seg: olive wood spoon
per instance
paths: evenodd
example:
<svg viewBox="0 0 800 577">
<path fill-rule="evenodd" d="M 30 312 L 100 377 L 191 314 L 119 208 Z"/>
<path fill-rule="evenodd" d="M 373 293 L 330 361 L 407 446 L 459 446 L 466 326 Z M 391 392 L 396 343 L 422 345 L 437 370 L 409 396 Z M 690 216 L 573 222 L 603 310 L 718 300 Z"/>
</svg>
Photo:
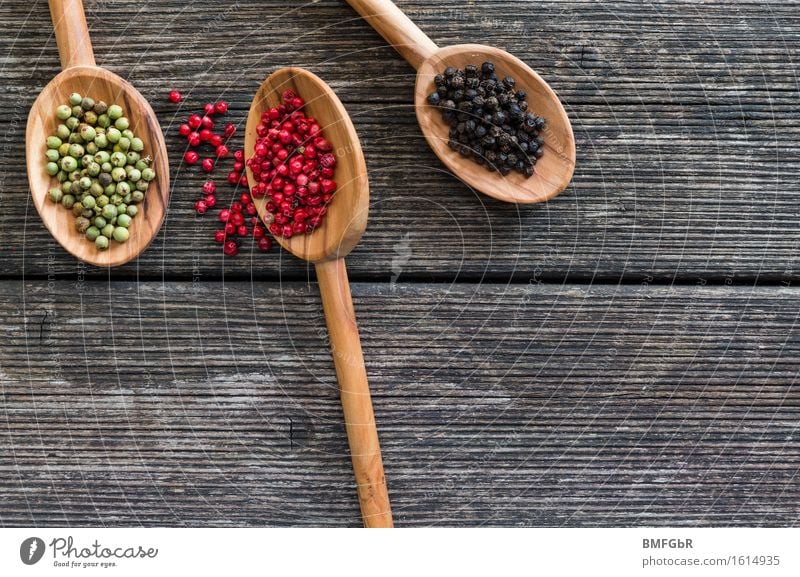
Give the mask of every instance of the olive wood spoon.
<svg viewBox="0 0 800 577">
<path fill-rule="evenodd" d="M 136 258 L 150 243 L 158 232 L 164 219 L 169 196 L 169 168 L 165 142 L 155 113 L 142 95 L 127 81 L 96 65 L 81 0 L 48 0 L 63 71 L 53 78 L 36 99 L 29 114 L 26 133 L 26 158 L 29 183 L 34 204 L 48 230 L 64 249 L 85 262 L 102 267 L 118 266 Z M 47 137 L 55 132 L 58 121 L 55 115 L 56 106 L 66 103 L 72 92 L 121 106 L 130 122 L 130 128 L 144 143 L 144 153 L 152 158 L 156 177 L 150 184 L 136 216 L 130 225 L 130 237 L 126 243 L 118 243 L 112 239 L 107 250 L 100 250 L 75 229 L 73 212 L 48 200 L 48 190 L 59 183 L 45 172 L 45 142 Z"/>
<path fill-rule="evenodd" d="M 493 47 L 477 44 L 464 44 L 440 48 L 429 38 L 390 0 L 346 0 L 398 53 L 417 69 L 415 96 L 416 115 L 421 129 L 429 145 L 450 171 L 468 185 L 498 200 L 517 203 L 534 203 L 548 200 L 563 191 L 569 183 L 574 170 L 576 155 L 573 131 L 568 117 L 557 95 L 542 78 L 522 61 L 505 51 Z M 468 64 L 480 65 L 485 61 L 493 61 L 499 78 L 509 75 L 516 79 L 518 89 L 527 91 L 530 110 L 545 118 L 547 123 L 543 133 L 545 153 L 536 163 L 534 176 L 527 178 L 516 171 L 504 177 L 496 172 L 491 172 L 448 147 L 449 125 L 443 120 L 438 109 L 427 104 L 427 96 L 435 91 L 434 76 L 450 66 L 462 69 Z"/>
<path fill-rule="evenodd" d="M 337 162 L 334 177 L 338 187 L 322 225 L 311 234 L 294 236 L 290 238 L 276 237 L 281 246 L 296 256 L 315 264 L 337 377 L 363 520 L 366 527 L 389 527 L 393 525 L 377 430 L 344 258 L 357 244 L 366 228 L 369 202 L 369 188 L 365 161 L 356 131 L 344 107 L 330 87 L 314 74 L 299 68 L 283 68 L 273 73 L 262 83 L 251 104 L 246 126 L 245 149 L 248 159 L 252 154 L 257 138 L 256 129 L 264 111 L 279 105 L 283 91 L 290 89 L 306 101 L 305 112 L 317 120 L 325 136 L 335 147 Z M 261 217 L 266 214 L 266 198 L 254 199 Z M 248 166 L 247 173 L 251 186 L 256 183 Z"/>
</svg>

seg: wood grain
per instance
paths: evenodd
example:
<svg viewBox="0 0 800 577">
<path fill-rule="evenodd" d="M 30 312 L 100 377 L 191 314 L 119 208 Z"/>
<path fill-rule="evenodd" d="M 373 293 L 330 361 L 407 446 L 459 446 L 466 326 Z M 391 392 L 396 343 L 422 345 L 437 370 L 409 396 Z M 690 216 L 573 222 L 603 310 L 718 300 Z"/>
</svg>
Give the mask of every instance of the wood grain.
<svg viewBox="0 0 800 577">
<path fill-rule="evenodd" d="M 352 284 L 397 525 L 692 526 L 797 526 L 800 522 L 797 360 L 800 355 L 796 288 L 441 285 Z M 300 525 L 357 526 L 361 524 L 335 377 L 316 288 L 302 283 L 53 283 L 0 282 L 1 388 L 0 521 L 3 525 Z"/>
<path fill-rule="evenodd" d="M 285 65 L 304 65 L 330 82 L 347 107 L 362 140 L 370 173 L 372 198 L 370 228 L 347 262 L 352 279 L 389 281 L 402 260 L 401 280 L 526 282 L 532 278 L 551 281 L 765 283 L 800 281 L 796 256 L 800 233 L 795 225 L 800 212 L 800 109 L 796 70 L 797 26 L 792 5 L 777 2 L 702 3 L 684 2 L 623 3 L 490 1 L 468 6 L 457 0 L 441 0 L 435 7 L 419 1 L 397 2 L 438 45 L 479 42 L 505 48 L 539 72 L 562 98 L 573 121 L 580 168 L 566 191 L 548 203 L 518 210 L 476 195 L 446 171 L 421 137 L 412 105 L 415 74 L 404 61 L 341 0 L 325 0 L 287 12 L 285 1 L 237 2 L 237 10 L 201 2 L 191 11 L 184 2 L 160 0 L 145 11 L 141 3 L 118 1 L 110 11 L 106 2 L 85 1 L 98 62 L 131 81 L 150 100 L 168 136 L 175 193 L 163 229 L 145 254 L 116 273 L 130 279 L 306 278 L 308 267 L 279 255 L 226 259 L 211 237 L 218 224 L 213 214 L 198 219 L 192 209 L 206 175 L 181 165 L 184 141 L 176 135 L 179 122 L 207 101 L 223 97 L 231 102 L 229 118 L 242 129 L 251 98 L 269 71 Z M 0 81 L 9 96 L 0 102 L 0 159 L 5 167 L 24 164 L 23 121 L 36 94 L 59 70 L 58 56 L 45 1 L 11 1 L 0 5 Z M 52 241 L 27 199 L 29 187 L 19 169 L 0 172 L 0 274 L 76 277 L 75 260 Z M 276 48 L 273 37 L 262 30 L 243 37 L 242 28 L 255 20 L 295 41 Z M 167 88 L 181 89 L 189 99 L 182 108 L 166 102 Z M 157 12 L 159 27 L 129 25 Z M 105 29 L 126 30 L 127 44 L 100 32 Z M 220 199 L 232 200 L 237 191 L 221 187 Z M 210 13 L 214 14 L 214 34 L 207 33 Z M 414 222 L 409 238 L 399 228 Z M 104 270 L 84 273 L 105 279 Z"/>
</svg>

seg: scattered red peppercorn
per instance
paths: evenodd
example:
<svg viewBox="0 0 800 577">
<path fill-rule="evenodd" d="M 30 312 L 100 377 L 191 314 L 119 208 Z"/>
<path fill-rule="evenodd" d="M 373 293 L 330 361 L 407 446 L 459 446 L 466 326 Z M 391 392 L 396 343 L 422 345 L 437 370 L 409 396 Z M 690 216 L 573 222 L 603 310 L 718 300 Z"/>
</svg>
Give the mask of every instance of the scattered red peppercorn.
<svg viewBox="0 0 800 577">
<path fill-rule="evenodd" d="M 222 137 L 218 134 L 211 134 L 211 135 L 208 141 L 210 145 L 216 148 L 217 147 L 221 145 L 223 141 Z"/>
<path fill-rule="evenodd" d="M 238 252 L 238 246 L 234 240 L 229 240 L 223 243 L 223 251 L 225 255 L 230 256 L 235 256 Z"/>
<path fill-rule="evenodd" d="M 229 150 L 227 146 L 223 144 L 218 145 L 216 149 L 215 153 L 218 158 L 224 158 L 228 156 L 229 154 Z"/>
<path fill-rule="evenodd" d="M 224 230 L 217 230 L 214 237 L 216 242 L 219 243 L 224 243 L 226 238 L 226 234 Z"/>
<path fill-rule="evenodd" d="M 199 156 L 197 152 L 190 150 L 185 153 L 184 158 L 185 162 L 190 165 L 193 165 L 197 163 L 199 159 Z"/>
<path fill-rule="evenodd" d="M 216 185 L 213 180 L 207 180 L 203 185 L 202 189 L 205 194 L 214 194 L 216 191 Z"/>
<path fill-rule="evenodd" d="M 204 106 L 204 112 L 206 116 L 210 116 L 214 114 L 215 112 L 215 105 L 212 103 L 206 103 Z"/>
<path fill-rule="evenodd" d="M 263 236 L 258 239 L 258 249 L 263 252 L 270 252 L 272 244 L 270 238 L 265 236 Z"/>
<path fill-rule="evenodd" d="M 210 158 L 204 158 L 201 165 L 203 170 L 204 171 L 209 173 L 213 171 L 214 167 L 214 159 Z"/>
<path fill-rule="evenodd" d="M 219 101 L 214 106 L 216 113 L 220 114 L 224 114 L 226 113 L 228 109 L 228 105 L 227 103 L 223 101 Z"/>
<path fill-rule="evenodd" d="M 202 124 L 202 117 L 197 114 L 192 114 L 187 120 L 188 125 L 193 129 L 199 128 Z"/>
<path fill-rule="evenodd" d="M 235 134 L 236 130 L 236 126 L 232 123 L 227 123 L 225 127 L 224 128 L 224 134 L 226 138 L 230 138 Z"/>
<path fill-rule="evenodd" d="M 179 129 L 179 133 L 183 136 L 188 136 L 191 132 L 191 128 L 187 123 L 186 125 L 185 123 L 180 125 Z"/>
<path fill-rule="evenodd" d="M 216 198 L 217 197 L 212 194 L 210 194 L 206 196 L 205 201 L 208 208 L 214 208 L 216 205 Z"/>
<path fill-rule="evenodd" d="M 174 90 L 170 92 L 168 97 L 170 102 L 177 104 L 178 103 L 182 102 L 183 98 L 183 97 L 179 91 L 175 90 Z"/>
<path fill-rule="evenodd" d="M 207 205 L 205 201 L 206 200 L 198 200 L 195 204 L 195 209 L 197 213 L 201 215 L 204 214 L 207 210 Z"/>
</svg>

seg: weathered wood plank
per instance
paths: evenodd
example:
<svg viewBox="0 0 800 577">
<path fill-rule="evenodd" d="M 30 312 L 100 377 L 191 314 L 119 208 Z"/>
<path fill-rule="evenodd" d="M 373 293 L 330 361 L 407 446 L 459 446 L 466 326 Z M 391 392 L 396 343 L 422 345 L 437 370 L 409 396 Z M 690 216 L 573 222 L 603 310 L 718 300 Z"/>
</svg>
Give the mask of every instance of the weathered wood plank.
<svg viewBox="0 0 800 577">
<path fill-rule="evenodd" d="M 800 393 L 796 385 L 800 354 L 797 305 L 800 292 L 792 288 L 529 285 L 355 285 L 353 290 L 398 525 L 797 525 L 800 521 Z M 128 283 L 0 282 L 0 440 L 0 524 L 359 525 L 336 388 L 316 286 L 294 283 Z"/>
<path fill-rule="evenodd" d="M 800 131 L 796 69 L 800 32 L 795 3 L 727 2 L 480 2 L 399 2 L 439 44 L 481 40 L 510 49 L 540 71 L 560 93 L 574 122 L 579 155 L 574 183 L 562 196 L 545 205 L 519 210 L 475 195 L 442 170 L 418 132 L 412 107 L 413 71 L 341 1 L 327 0 L 293 8 L 278 0 L 234 3 L 115 2 L 112 11 L 104 1 L 86 1 L 98 61 L 129 79 L 153 102 L 169 138 L 175 187 L 170 214 L 160 236 L 145 256 L 119 272 L 129 277 L 218 278 L 303 278 L 304 266 L 275 255 L 226 260 L 210 239 L 214 227 L 211 216 L 197 222 L 190 209 L 203 177 L 181 167 L 175 108 L 164 101 L 167 86 L 185 91 L 193 104 L 220 97 L 231 100 L 231 119 L 242 122 L 252 94 L 265 75 L 280 65 L 309 65 L 334 86 L 352 114 L 367 153 L 374 202 L 369 231 L 351 259 L 350 269 L 355 278 L 385 280 L 394 275 L 420 279 L 539 278 L 582 280 L 695 279 L 774 282 L 797 281 Z M 0 5 L 0 82 L 7 96 L 0 103 L 0 161 L 6 168 L 0 178 L 0 274 L 76 275 L 75 263 L 49 238 L 27 199 L 27 184 L 21 166 L 24 119 L 36 93 L 57 70 L 58 62 L 45 1 L 11 1 Z M 107 30 L 125 30 L 125 41 L 103 33 Z"/>
</svg>

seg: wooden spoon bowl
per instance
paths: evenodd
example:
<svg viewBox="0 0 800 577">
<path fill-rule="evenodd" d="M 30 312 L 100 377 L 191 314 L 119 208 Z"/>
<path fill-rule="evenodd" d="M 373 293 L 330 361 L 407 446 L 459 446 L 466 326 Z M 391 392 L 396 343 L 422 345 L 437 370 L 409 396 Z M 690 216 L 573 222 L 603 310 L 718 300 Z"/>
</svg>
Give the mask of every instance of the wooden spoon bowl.
<svg viewBox="0 0 800 577">
<path fill-rule="evenodd" d="M 574 171 L 576 153 L 573 133 L 569 119 L 556 94 L 538 74 L 519 59 L 500 49 L 478 44 L 464 44 L 439 49 L 421 63 L 417 73 L 415 93 L 415 105 L 418 122 L 429 145 L 451 172 L 468 185 L 498 200 L 519 203 L 534 203 L 548 200 L 563 191 L 569 183 Z M 449 66 L 462 70 L 468 64 L 481 65 L 485 60 L 495 63 L 498 78 L 510 76 L 516 80 L 518 89 L 525 90 L 531 112 L 546 119 L 546 125 L 541 135 L 544 139 L 544 155 L 536 162 L 534 176 L 528 177 L 514 171 L 504 177 L 463 156 L 448 146 L 450 125 L 442 119 L 441 110 L 427 103 L 427 96 L 436 90 L 434 77 Z"/>
<path fill-rule="evenodd" d="M 251 157 L 257 138 L 256 128 L 260 121 L 262 113 L 280 104 L 282 92 L 291 90 L 306 100 L 304 111 L 307 115 L 314 117 L 322 128 L 325 136 L 335 147 L 334 152 L 337 158 L 334 179 L 338 185 L 334 200 L 330 205 L 322 225 L 311 234 L 294 236 L 288 239 L 279 236 L 275 239 L 287 250 L 299 258 L 315 263 L 346 256 L 358 243 L 366 228 L 369 203 L 369 187 L 365 161 L 356 131 L 342 103 L 326 83 L 306 69 L 288 67 L 277 70 L 262 83 L 252 102 L 246 126 L 245 141 L 245 155 Z M 266 212 L 266 198 L 253 199 L 262 218 Z M 254 182 L 252 173 L 248 166 L 247 171 L 250 182 Z"/>
<path fill-rule="evenodd" d="M 103 267 L 118 266 L 136 258 L 150 243 L 158 232 L 164 219 L 169 198 L 169 166 L 165 142 L 156 115 L 144 97 L 129 83 L 115 74 L 96 66 L 84 14 L 81 0 L 49 0 L 63 70 L 43 90 L 35 101 L 29 114 L 26 132 L 26 160 L 29 183 L 34 204 L 46 227 L 65 250 L 87 263 Z M 112 239 L 107 250 L 100 250 L 75 229 L 75 218 L 70 210 L 48 200 L 48 190 L 60 183 L 46 173 L 46 138 L 54 133 L 59 122 L 54 114 L 58 105 L 67 103 L 69 96 L 73 92 L 112 104 L 119 104 L 130 122 L 130 128 L 144 143 L 143 156 L 150 156 L 156 177 L 149 185 L 136 217 L 132 219 L 129 241 L 120 244 Z"/>
<path fill-rule="evenodd" d="M 169 166 L 164 139 L 155 115 L 149 104 L 131 84 L 105 69 L 93 66 L 72 66 L 60 73 L 48 84 L 35 101 L 28 118 L 26 137 L 26 156 L 29 184 L 34 204 L 48 230 L 65 249 L 79 259 L 97 266 L 118 266 L 136 258 L 150 243 L 159 231 L 165 215 L 169 197 Z M 131 221 L 129 241 L 122 243 L 111 241 L 107 250 L 100 250 L 75 229 L 75 218 L 71 211 L 48 200 L 48 190 L 60 183 L 45 172 L 45 139 L 55 132 L 58 121 L 55 116 L 56 107 L 67 102 L 69 95 L 74 92 L 121 106 L 130 122 L 130 128 L 144 143 L 144 155 L 149 155 L 153 160 L 152 166 L 157 176 L 150 184 L 137 216 Z"/>
<path fill-rule="evenodd" d="M 574 171 L 576 156 L 574 136 L 569 119 L 557 95 L 542 78 L 522 61 L 505 51 L 493 47 L 476 44 L 466 44 L 440 48 L 429 38 L 390 0 L 346 0 L 349 4 L 417 70 L 415 105 L 418 122 L 429 145 L 451 172 L 468 185 L 498 200 L 516 203 L 534 203 L 548 200 L 563 191 L 569 183 Z M 487 60 L 494 63 L 499 78 L 509 75 L 516 79 L 517 89 L 526 91 L 530 110 L 545 119 L 547 124 L 541 135 L 545 141 L 545 153 L 535 164 L 535 174 L 529 179 L 515 171 L 504 177 L 459 154 L 448 146 L 449 126 L 441 117 L 441 110 L 426 103 L 427 96 L 435 90 L 434 77 L 450 66 L 462 69 L 468 64 L 480 65 Z"/>
</svg>

